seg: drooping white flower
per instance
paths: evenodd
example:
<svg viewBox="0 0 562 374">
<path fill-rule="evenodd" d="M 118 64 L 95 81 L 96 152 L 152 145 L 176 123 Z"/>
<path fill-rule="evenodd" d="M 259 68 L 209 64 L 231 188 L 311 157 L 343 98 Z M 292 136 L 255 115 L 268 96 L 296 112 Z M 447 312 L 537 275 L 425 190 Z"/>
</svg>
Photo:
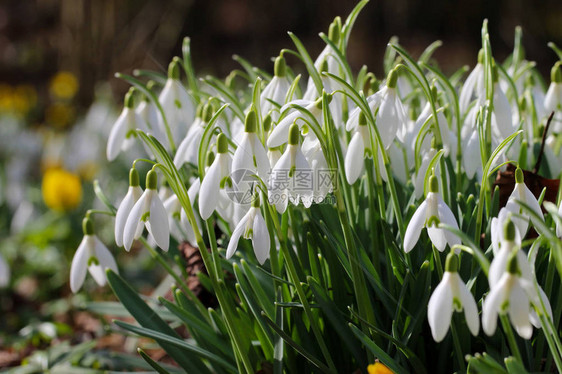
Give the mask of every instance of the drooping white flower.
<svg viewBox="0 0 562 374">
<path fill-rule="evenodd" d="M 293 124 L 297 124 L 300 128 L 304 125 L 304 121 L 298 119 L 303 115 L 298 109 L 289 109 L 290 104 L 297 104 L 303 107 L 313 115 L 319 123 L 322 123 L 322 100 L 321 98 L 315 101 L 299 100 L 295 100 L 287 104 L 281 108 L 281 114 L 288 110 L 293 110 L 287 115 L 281 119 L 271 132 L 267 140 L 267 146 L 270 148 L 278 147 L 286 143 L 289 136 L 289 130 Z"/>
<path fill-rule="evenodd" d="M 260 210 L 259 196 L 255 196 L 252 202 L 252 206 L 239 222 L 233 232 L 228 245 L 226 255 L 227 259 L 231 258 L 238 246 L 239 239 L 242 235 L 246 239 L 251 239 L 254 252 L 259 263 L 262 264 L 269 258 L 270 244 L 271 244 L 268 230 L 264 219 Z"/>
<path fill-rule="evenodd" d="M 363 172 L 365 162 L 366 152 L 370 152 L 371 144 L 369 131 L 364 113 L 360 112 L 357 129 L 350 142 L 346 154 L 344 163 L 346 179 L 350 185 L 354 183 L 360 177 Z"/>
<path fill-rule="evenodd" d="M 517 226 L 521 235 L 524 236 L 527 231 L 529 219 L 536 224 L 537 218 L 544 222 L 544 218 L 539 204 L 536 198 L 525 184 L 523 171 L 518 167 L 515 173 L 515 177 L 516 183 L 513 191 L 509 197 L 505 208 L 513 214 L 521 216 L 514 219 L 514 222 Z M 524 203 L 531 208 L 538 218 L 531 216 L 517 203 L 518 201 Z"/>
<path fill-rule="evenodd" d="M 198 154 L 200 142 L 205 129 L 206 124 L 209 122 L 213 115 L 213 106 L 208 102 L 202 109 L 201 105 L 198 109 L 198 113 L 193 123 L 177 149 L 174 159 L 174 164 L 178 169 L 185 163 L 189 163 L 197 165 L 198 161 Z"/>
<path fill-rule="evenodd" d="M 168 71 L 168 78 L 159 96 L 158 100 L 162 108 L 174 139 L 178 139 L 181 136 L 186 133 L 194 118 L 194 107 L 191 99 L 187 91 L 179 79 L 180 75 L 180 62 L 176 58 L 170 63 Z M 160 122 L 159 126 L 164 129 L 166 128 L 162 115 L 159 112 L 158 119 Z"/>
<path fill-rule="evenodd" d="M 407 118 L 406 113 L 396 89 L 396 83 L 398 76 L 396 68 L 389 73 L 385 86 L 380 90 L 381 102 L 376 118 L 376 122 L 382 142 L 385 148 L 388 149 L 397 135 L 402 138 L 403 128 L 407 123 Z"/>
<path fill-rule="evenodd" d="M 169 145 L 168 139 L 166 135 L 166 130 L 162 127 L 162 123 L 158 119 L 158 110 L 155 104 L 150 99 L 143 95 L 143 98 L 136 108 L 135 111 L 139 116 L 144 123 L 143 128 L 147 129 L 157 140 L 167 148 Z M 150 83 L 154 83 L 150 80 L 149 84 L 151 87 Z"/>
<path fill-rule="evenodd" d="M 299 145 L 299 129 L 297 124 L 293 124 L 290 129 L 289 140 L 289 144 L 282 156 L 272 169 L 271 175 L 269 181 L 268 193 L 270 203 L 275 205 L 279 213 L 285 212 L 289 200 L 297 206 L 301 200 L 306 208 L 310 207 L 313 198 L 311 168 L 302 151 Z"/>
<path fill-rule="evenodd" d="M 266 181 L 271 168 L 266 151 L 261 141 L 257 135 L 257 115 L 255 110 L 251 109 L 246 116 L 244 133 L 241 142 L 239 143 L 232 160 L 232 171 L 235 172 L 239 170 L 247 170 L 259 176 L 264 181 Z"/>
<path fill-rule="evenodd" d="M 510 258 L 507 265 L 507 269 L 487 296 L 483 303 L 482 324 L 484 332 L 488 335 L 493 335 L 497 325 L 497 318 L 498 314 L 508 314 L 511 322 L 520 336 L 525 339 L 530 339 L 532 335 L 532 325 L 530 321 L 530 304 L 538 305 L 540 303 L 538 294 L 530 281 L 520 276 L 517 257 L 514 253 Z"/>
<path fill-rule="evenodd" d="M 434 340 L 438 342 L 442 341 L 445 337 L 450 326 L 453 311 L 464 312 L 468 327 L 474 336 L 478 335 L 479 325 L 479 319 L 477 306 L 473 296 L 458 274 L 458 258 L 454 253 L 450 253 L 447 257 L 445 272 L 441 281 L 434 291 L 430 298 L 428 305 L 428 320 Z"/>
<path fill-rule="evenodd" d="M 424 201 L 415 212 L 408 225 L 404 237 L 404 252 L 410 252 L 418 241 L 422 229 L 426 227 L 431 241 L 439 251 L 443 251 L 448 243 L 450 247 L 461 242 L 457 236 L 447 230 L 436 227 L 439 223 L 443 223 L 458 229 L 458 224 L 452 212 L 442 199 L 438 191 L 438 182 L 436 176 L 432 175 L 429 182 L 429 193 Z"/>
<path fill-rule="evenodd" d="M 106 154 L 108 160 L 113 161 L 121 151 L 130 148 L 132 141 L 130 133 L 132 131 L 139 127 L 143 129 L 144 122 L 134 110 L 133 97 L 133 91 L 131 90 L 125 95 L 125 103 L 122 111 L 111 130 L 108 139 Z"/>
<path fill-rule="evenodd" d="M 0 255 L 0 288 L 5 287 L 9 284 L 11 275 L 10 274 L 10 268 L 8 264 L 4 258 Z"/>
<path fill-rule="evenodd" d="M 333 181 L 335 177 L 331 170 L 330 171 L 320 143 L 320 142 L 312 132 L 309 132 L 303 141 L 302 148 L 303 154 L 310 165 L 310 169 L 312 181 L 313 202 L 318 203 L 323 202 L 328 193 L 333 190 Z"/>
<path fill-rule="evenodd" d="M 176 194 L 173 194 L 167 199 L 163 203 L 167 213 L 171 236 L 175 238 L 177 242 L 188 241 L 192 246 L 196 246 L 196 240 L 193 228 L 189 222 L 186 214 Z M 188 190 L 188 195 L 192 205 L 200 188 L 200 179 L 196 178 Z M 201 232 L 201 225 L 196 215 L 196 224 Z"/>
<path fill-rule="evenodd" d="M 497 217 L 492 218 L 491 223 L 491 239 L 493 251 L 494 255 L 495 255 L 499 252 L 501 243 L 506 240 L 506 225 L 510 220 L 513 224 L 517 217 L 513 216 L 509 210 L 504 207 L 499 212 Z M 515 236 L 512 240 L 516 244 L 521 244 L 521 235 L 517 224 L 515 224 Z"/>
<path fill-rule="evenodd" d="M 217 137 L 217 155 L 211 165 L 208 169 L 201 183 L 199 194 L 199 210 L 202 220 L 208 219 L 217 207 L 222 193 L 227 184 L 231 184 L 230 178 L 231 164 L 231 158 L 228 152 L 228 141 L 225 134 L 221 133 Z"/>
<path fill-rule="evenodd" d="M 461 89 L 459 97 L 459 105 L 461 114 L 465 114 L 472 100 L 473 96 L 480 97 L 484 96 L 485 91 L 484 82 L 484 51 L 480 50 L 478 54 L 478 60 L 476 65 L 467 78 Z"/>
<path fill-rule="evenodd" d="M 274 76 L 262 92 L 260 98 L 260 104 L 261 112 L 266 115 L 271 112 L 272 119 L 277 121 L 279 114 L 276 107 L 273 103 L 277 103 L 279 106 L 283 106 L 291 84 L 286 74 L 286 63 L 283 56 L 278 56 L 275 61 L 274 72 Z"/>
<path fill-rule="evenodd" d="M 508 262 L 511 256 L 515 256 L 520 274 L 522 278 L 532 281 L 532 275 L 530 266 L 526 256 L 521 249 L 521 240 L 517 229 L 513 221 L 508 217 L 507 217 L 504 224 L 501 228 L 503 232 L 502 238 L 497 252 L 494 252 L 494 258 L 489 268 L 488 277 L 490 288 L 494 288 L 499 282 L 499 281 L 506 270 Z M 492 233 L 492 238 L 499 235 L 496 233 Z M 498 230 L 497 224 L 492 230 Z"/>
<path fill-rule="evenodd" d="M 498 144 L 516 131 L 516 129 L 513 123 L 513 119 L 511 106 L 504 91 L 503 90 L 497 80 L 494 82 L 494 92 L 493 101 L 494 105 L 492 119 L 493 138 L 496 142 Z"/>
<path fill-rule="evenodd" d="M 135 204 L 139 199 L 143 192 L 139 184 L 139 176 L 138 172 L 135 168 L 131 168 L 129 175 L 129 186 L 128 191 L 118 208 L 116 215 L 114 232 L 116 244 L 120 247 L 123 246 L 123 237 L 126 222 Z M 143 228 L 140 224 L 138 228 L 139 232 L 135 233 L 135 237 L 140 237 Z"/>
<path fill-rule="evenodd" d="M 116 263 L 111 253 L 103 243 L 94 235 L 93 226 L 90 218 L 84 218 L 83 223 L 83 227 L 84 237 L 77 250 L 71 263 L 70 276 L 70 283 L 71 291 L 76 294 L 83 285 L 86 275 L 86 270 L 90 273 L 99 286 L 104 286 L 106 283 L 106 269 L 110 269 L 117 273 L 118 271 Z"/>
<path fill-rule="evenodd" d="M 557 119 L 560 119 L 560 109 L 562 106 L 562 73 L 561 68 L 562 64 L 559 60 L 553 67 L 551 71 L 551 82 L 545 96 L 544 103 L 545 114 L 546 116 L 550 115 L 553 111 L 558 112 Z M 559 124 L 552 129 L 553 133 L 559 133 L 562 129 Z"/>
<path fill-rule="evenodd" d="M 123 240 L 124 247 L 128 251 L 130 250 L 134 239 L 138 239 L 142 233 L 143 226 L 146 226 L 149 233 L 154 239 L 156 243 L 162 250 L 167 251 L 169 246 L 169 239 L 170 233 L 166 211 L 160 198 L 157 191 L 157 175 L 155 170 L 152 170 L 147 173 L 146 182 L 146 189 L 131 210 L 124 227 Z"/>
</svg>

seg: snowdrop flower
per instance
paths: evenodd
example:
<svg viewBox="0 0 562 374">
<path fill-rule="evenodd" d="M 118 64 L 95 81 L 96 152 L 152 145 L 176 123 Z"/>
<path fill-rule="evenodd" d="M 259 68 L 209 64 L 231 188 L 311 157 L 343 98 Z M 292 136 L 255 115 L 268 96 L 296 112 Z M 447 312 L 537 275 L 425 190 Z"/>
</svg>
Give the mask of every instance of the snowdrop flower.
<svg viewBox="0 0 562 374">
<path fill-rule="evenodd" d="M 476 65 L 467 78 L 460 92 L 459 99 L 460 113 L 464 114 L 467 110 L 474 94 L 477 97 L 483 97 L 485 93 L 484 80 L 484 51 L 485 50 L 481 49 L 478 54 L 478 59 Z"/>
<path fill-rule="evenodd" d="M 346 124 L 346 130 L 349 131 L 356 129 L 359 124 L 359 117 L 361 112 L 362 112 L 361 108 L 357 107 L 352 111 Z M 382 97 L 380 91 L 378 91 L 371 95 L 366 98 L 371 112 L 374 113 L 380 105 Z"/>
<path fill-rule="evenodd" d="M 494 65 L 493 70 L 494 93 L 493 100 L 494 106 L 492 120 L 492 127 L 495 138 L 498 144 L 504 139 L 510 136 L 516 129 L 513 124 L 512 109 L 505 93 L 498 82 L 498 74 L 497 67 Z"/>
<path fill-rule="evenodd" d="M 76 294 L 83 285 L 86 275 L 86 269 L 90 273 L 99 286 L 104 286 L 106 283 L 106 269 L 110 269 L 117 273 L 118 271 L 116 263 L 111 253 L 101 241 L 94 234 L 93 225 L 91 219 L 87 217 L 83 219 L 83 227 L 84 237 L 77 250 L 71 263 L 70 276 L 70 283 L 71 291 Z"/>
<path fill-rule="evenodd" d="M 143 122 L 139 115 L 134 110 L 133 90 L 129 90 L 125 97 L 124 107 L 120 115 L 116 121 L 109 135 L 106 152 L 107 159 L 112 162 L 121 151 L 130 148 L 132 141 L 130 138 L 130 132 L 141 126 Z"/>
<path fill-rule="evenodd" d="M 457 236 L 447 230 L 436 227 L 441 222 L 458 229 L 458 224 L 451 210 L 444 202 L 438 192 L 438 181 L 436 175 L 431 175 L 429 183 L 429 192 L 424 202 L 417 209 L 411 219 L 407 227 L 404 238 L 404 249 L 406 253 L 411 251 L 417 242 L 421 233 L 422 228 L 426 227 L 430 240 L 437 249 L 442 252 L 448 243 L 450 247 L 461 242 Z"/>
<path fill-rule="evenodd" d="M 147 173 L 146 180 L 146 189 L 131 210 L 128 216 L 124 227 L 123 240 L 124 247 L 128 251 L 130 250 L 134 239 L 138 239 L 141 235 L 143 226 L 146 226 L 149 233 L 154 239 L 156 243 L 162 250 L 167 251 L 169 246 L 169 237 L 170 235 L 168 223 L 167 214 L 162 202 L 157 193 L 157 174 L 155 170 L 151 170 Z"/>
<path fill-rule="evenodd" d="M 208 103 L 203 108 L 199 105 L 197 112 L 196 118 L 187 133 L 187 134 L 178 147 L 178 148 L 174 157 L 174 164 L 178 169 L 185 163 L 197 164 L 198 160 L 198 154 L 200 142 L 206 126 L 212 118 L 214 110 L 212 104 Z"/>
<path fill-rule="evenodd" d="M 562 225 L 557 219 L 556 224 L 556 232 L 558 237 L 562 237 Z M 558 215 L 562 217 L 562 201 L 558 210 Z"/>
<path fill-rule="evenodd" d="M 248 170 L 259 176 L 264 181 L 266 181 L 271 168 L 266 151 L 256 132 L 257 130 L 257 116 L 256 111 L 252 108 L 246 116 L 244 133 L 242 139 L 235 152 L 232 161 L 232 168 L 233 172 L 240 170 Z"/>
<path fill-rule="evenodd" d="M 129 175 L 129 188 L 127 193 L 123 199 L 117 211 L 114 231 L 116 244 L 120 247 L 123 246 L 123 237 L 126 222 L 135 204 L 139 199 L 143 192 L 139 184 L 139 176 L 138 172 L 135 168 L 131 168 Z M 135 237 L 140 237 L 142 230 L 142 225 L 139 225 L 135 234 Z"/>
<path fill-rule="evenodd" d="M 518 218 L 512 215 L 510 211 L 504 207 L 499 212 L 497 217 L 492 218 L 491 223 L 491 239 L 494 256 L 499 252 L 501 243 L 506 240 L 506 233 L 510 231 L 506 231 L 506 224 L 511 221 L 513 225 Z M 515 238 L 511 240 L 518 244 L 522 243 L 521 242 L 521 235 L 517 224 L 515 224 Z"/>
<path fill-rule="evenodd" d="M 485 333 L 490 336 L 494 334 L 497 324 L 497 318 L 498 314 L 508 314 L 511 322 L 520 336 L 525 339 L 530 339 L 532 335 L 532 327 L 529 314 L 530 304 L 538 305 L 539 301 L 538 295 L 534 287 L 530 281 L 520 276 L 520 271 L 518 264 L 517 256 L 514 252 L 508 260 L 507 269 L 487 296 L 483 303 L 482 322 L 482 326 Z"/>
<path fill-rule="evenodd" d="M 270 148 L 278 147 L 286 143 L 289 136 L 289 131 L 293 124 L 298 124 L 299 129 L 303 126 L 304 121 L 298 119 L 302 114 L 298 109 L 292 109 L 292 112 L 280 120 L 276 126 L 273 129 L 267 140 L 267 146 Z M 313 115 L 319 123 L 322 123 L 322 99 L 320 98 L 315 101 L 297 100 L 287 104 L 281 108 L 281 112 L 283 113 L 291 103 L 301 105 Z M 331 94 L 327 96 L 331 99 Z"/>
<path fill-rule="evenodd" d="M 552 111 L 559 112 L 562 105 L 562 73 L 561 68 L 562 64 L 559 60 L 553 67 L 551 71 L 551 82 L 548 89 L 545 97 L 544 102 L 545 115 L 550 115 Z M 553 133 L 558 133 L 561 129 L 558 126 L 553 129 Z"/>
<path fill-rule="evenodd" d="M 233 232 L 227 248 L 226 257 L 228 259 L 232 257 L 238 246 L 239 239 L 242 235 L 246 239 L 251 239 L 256 257 L 262 266 L 269 257 L 270 245 L 270 236 L 264 219 L 261 213 L 259 196 L 256 195 L 253 200 L 251 208 L 249 210 L 239 222 Z"/>
<path fill-rule="evenodd" d="M 169 127 L 175 139 L 187 130 L 193 119 L 194 113 L 194 109 L 192 101 L 189 95 L 179 79 L 180 77 L 180 64 L 179 59 L 175 58 L 170 64 L 168 70 L 168 78 L 159 96 L 158 100 L 161 105 L 166 117 Z M 158 117 L 161 128 L 167 128 L 160 112 Z"/>
<path fill-rule="evenodd" d="M 293 124 L 290 129 L 289 138 L 289 143 L 283 155 L 275 165 L 272 170 L 269 182 L 269 201 L 276 206 L 279 213 L 284 213 L 290 200 L 293 204 L 297 205 L 301 200 L 307 209 L 312 203 L 313 192 L 312 189 L 311 168 L 302 151 L 299 145 L 299 129 L 297 124 Z"/>
<path fill-rule="evenodd" d="M 320 142 L 315 135 L 309 132 L 303 142 L 302 148 L 303 154 L 310 165 L 310 169 L 312 180 L 313 201 L 317 203 L 323 202 L 327 194 L 332 191 L 333 188 L 332 181 L 335 177 L 328 167 Z"/>
<path fill-rule="evenodd" d="M 10 278 L 10 268 L 8 264 L 2 256 L 0 254 L 0 288 L 5 287 L 9 284 Z"/>
<path fill-rule="evenodd" d="M 228 152 L 228 141 L 226 135 L 220 133 L 217 137 L 217 155 L 205 175 L 201 183 L 199 194 L 199 211 L 202 219 L 207 220 L 216 209 L 221 198 L 220 194 L 227 185 L 233 185 L 230 179 L 231 163 L 231 158 Z"/>
<path fill-rule="evenodd" d="M 441 281 L 434 291 L 430 298 L 428 305 L 428 320 L 434 340 L 438 342 L 442 341 L 445 337 L 450 326 L 453 311 L 460 312 L 464 310 L 466 321 L 471 333 L 475 336 L 478 334 L 479 326 L 479 318 L 477 306 L 473 296 L 458 274 L 458 257 L 453 253 L 449 253 L 446 261 L 445 272 Z"/>
<path fill-rule="evenodd" d="M 156 106 L 149 98 L 142 94 L 143 98 L 140 103 L 135 110 L 138 115 L 145 125 L 143 127 L 150 130 L 153 136 L 154 135 L 156 139 L 166 147 L 168 147 L 168 140 L 166 136 L 166 130 L 162 127 L 162 123 L 158 119 L 158 110 Z M 151 90 L 154 85 L 154 81 L 149 81 L 147 85 L 147 89 Z"/>
<path fill-rule="evenodd" d="M 396 84 L 398 76 L 397 70 L 395 67 L 389 74 L 386 82 L 386 86 L 380 90 L 381 101 L 379 109 L 377 114 L 376 121 L 378 127 L 382 142 L 385 148 L 388 149 L 397 134 L 401 137 L 403 133 L 403 128 L 407 122 L 407 118 L 405 110 L 399 97 L 396 90 Z"/>
<path fill-rule="evenodd" d="M 517 202 L 519 201 L 528 205 L 541 220 L 544 221 L 543 215 L 539 204 L 536 198 L 525 184 L 523 171 L 518 167 L 515 173 L 515 177 L 516 183 L 513 191 L 509 197 L 505 208 L 512 213 L 523 217 L 513 220 L 518 227 L 520 234 L 524 236 L 527 231 L 529 219 L 533 222 L 537 222 L 535 216 L 529 216 Z"/>
<path fill-rule="evenodd" d="M 167 199 L 163 203 L 168 216 L 168 222 L 170 229 L 170 233 L 179 243 L 186 240 L 193 246 L 197 245 L 194 231 L 187 218 L 187 216 L 176 194 L 173 194 Z M 200 184 L 199 178 L 196 178 L 188 190 L 188 195 L 191 202 L 193 203 L 199 190 Z M 198 218 L 196 216 L 196 222 L 199 229 L 201 232 L 201 226 Z"/>
<path fill-rule="evenodd" d="M 285 103 L 285 99 L 291 85 L 290 81 L 286 75 L 286 63 L 283 56 L 278 56 L 275 61 L 274 70 L 274 76 L 262 92 L 260 98 L 260 107 L 262 113 L 266 114 L 271 112 L 274 120 L 278 119 L 279 114 L 275 106 L 272 102 L 279 104 L 281 106 Z"/>
<path fill-rule="evenodd" d="M 344 163 L 346 179 L 351 186 L 360 176 L 363 173 L 365 156 L 369 153 L 372 154 L 371 147 L 370 135 L 366 119 L 364 113 L 360 112 L 359 117 L 357 130 L 351 140 L 348 147 Z"/>
<path fill-rule="evenodd" d="M 494 254 L 494 258 L 489 268 L 488 277 L 490 288 L 494 288 L 498 284 L 500 279 L 504 273 L 510 258 L 514 255 L 516 259 L 518 268 L 520 271 L 520 276 L 528 281 L 532 281 L 532 275 L 530 266 L 526 256 L 520 247 L 521 245 L 520 236 L 518 235 L 518 231 L 513 221 L 508 217 L 505 221 L 503 228 L 503 239 L 501 240 L 499 249 Z M 497 234 L 492 233 L 492 236 L 497 236 Z M 497 231 L 497 226 L 493 228 Z"/>
</svg>

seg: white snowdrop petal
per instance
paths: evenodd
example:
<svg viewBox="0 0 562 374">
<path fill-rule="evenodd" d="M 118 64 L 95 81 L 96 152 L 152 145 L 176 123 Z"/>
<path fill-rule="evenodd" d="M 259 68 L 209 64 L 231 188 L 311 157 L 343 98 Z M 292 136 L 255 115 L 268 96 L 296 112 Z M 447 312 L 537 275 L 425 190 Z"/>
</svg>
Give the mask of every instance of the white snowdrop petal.
<svg viewBox="0 0 562 374">
<path fill-rule="evenodd" d="M 529 299 L 522 287 L 516 283 L 512 288 L 509 297 L 509 309 L 508 311 L 511 322 L 520 336 L 525 339 L 530 339 L 532 335 L 532 326 L 529 319 Z"/>
<path fill-rule="evenodd" d="M 446 230 L 438 228 L 432 227 L 427 227 L 427 229 L 428 235 L 432 243 L 438 250 L 438 251 L 443 252 L 445 249 L 447 245 L 447 239 L 445 235 Z"/>
<path fill-rule="evenodd" d="M 253 139 L 254 145 L 253 149 L 258 173 L 259 177 L 266 183 L 270 172 L 271 167 L 267 153 L 264 146 L 255 134 Z"/>
<path fill-rule="evenodd" d="M 483 330 L 486 334 L 490 336 L 494 334 L 497 326 L 497 322 L 498 312 L 501 306 L 505 299 L 505 291 L 504 289 L 508 279 L 506 274 L 499 282 L 497 287 L 491 289 L 488 295 L 483 303 L 482 310 L 482 326 Z"/>
<path fill-rule="evenodd" d="M 253 155 L 252 148 L 250 142 L 251 141 L 250 134 L 244 133 L 242 140 L 238 146 L 234 154 L 232 161 L 232 169 L 235 173 L 238 170 L 253 170 Z"/>
<path fill-rule="evenodd" d="M 127 132 L 129 129 L 130 111 L 132 110 L 128 108 L 124 108 L 121 114 L 118 118 L 110 132 L 107 145 L 106 154 L 108 161 L 113 161 L 117 156 L 120 152 L 126 137 Z"/>
<path fill-rule="evenodd" d="M 250 212 L 248 212 L 240 221 L 234 230 L 229 241 L 226 253 L 226 258 L 230 259 L 237 249 L 239 240 L 245 230 L 246 223 L 250 217 Z"/>
<path fill-rule="evenodd" d="M 259 263 L 260 263 L 262 266 L 269 257 L 270 243 L 270 238 L 269 233 L 264 219 L 259 210 L 256 213 L 254 220 L 253 229 L 252 243 L 254 248 L 254 252 Z"/>
<path fill-rule="evenodd" d="M 479 316 L 478 312 L 477 305 L 473 296 L 465 284 L 457 274 L 458 287 L 460 294 L 461 302 L 463 306 L 466 321 L 469 329 L 474 336 L 478 335 L 479 327 Z"/>
<path fill-rule="evenodd" d="M 438 200 L 438 210 L 439 218 L 440 222 L 448 225 L 456 229 L 459 229 L 458 224 L 451 210 L 445 203 L 439 195 Z M 461 244 L 461 241 L 458 236 L 447 230 L 443 229 L 444 235 L 448 244 L 451 248 L 454 245 Z"/>
<path fill-rule="evenodd" d="M 219 159 L 216 158 L 208 170 L 201 183 L 201 187 L 199 193 L 199 211 L 201 216 L 204 220 L 208 219 L 216 208 L 218 195 L 220 190 L 220 168 Z"/>
<path fill-rule="evenodd" d="M 142 233 L 143 223 L 140 219 L 147 210 L 147 197 L 148 199 L 147 190 L 143 194 L 135 204 L 131 210 L 126 222 L 123 234 L 123 245 L 128 252 L 131 248 L 134 239 L 138 238 L 137 234 L 140 230 Z"/>
<path fill-rule="evenodd" d="M 150 204 L 150 214 L 147 227 L 154 238 L 158 246 L 164 251 L 168 251 L 169 245 L 169 239 L 170 235 L 169 228 L 169 223 L 166 211 L 161 200 L 160 199 L 157 194 L 153 194 Z"/>
<path fill-rule="evenodd" d="M 346 179 L 349 184 L 353 184 L 357 180 L 361 174 L 364 168 L 364 157 L 365 149 L 363 139 L 360 133 L 356 132 L 352 138 L 349 144 L 344 163 L 345 169 Z"/>
<path fill-rule="evenodd" d="M 404 237 L 404 251 L 407 253 L 411 251 L 417 242 L 421 233 L 421 231 L 424 226 L 426 218 L 427 202 L 425 201 L 420 204 L 420 205 L 415 212 L 410 221 L 407 227 Z"/>
<path fill-rule="evenodd" d="M 125 226 L 128 217 L 134 205 L 142 193 L 142 190 L 138 187 L 129 187 L 128 191 L 126 195 L 120 205 L 118 209 L 116 214 L 114 234 L 115 234 L 115 239 L 117 246 L 122 247 L 123 245 L 123 238 Z"/>
<path fill-rule="evenodd" d="M 429 300 L 428 307 L 428 320 L 434 340 L 438 342 L 442 341 L 446 335 L 450 326 L 450 323 L 453 311 L 453 300 L 452 291 L 448 283 L 447 272 L 443 279 L 435 289 Z"/>
<path fill-rule="evenodd" d="M 89 258 L 88 241 L 89 241 L 88 236 L 84 236 L 74 256 L 71 264 L 70 275 L 70 287 L 72 292 L 75 293 L 79 291 L 83 284 L 86 276 L 87 264 Z"/>
<path fill-rule="evenodd" d="M 267 140 L 267 147 L 272 148 L 278 147 L 288 142 L 289 131 L 292 124 L 301 114 L 299 111 L 295 110 L 289 114 L 285 117 L 275 126 Z"/>
</svg>

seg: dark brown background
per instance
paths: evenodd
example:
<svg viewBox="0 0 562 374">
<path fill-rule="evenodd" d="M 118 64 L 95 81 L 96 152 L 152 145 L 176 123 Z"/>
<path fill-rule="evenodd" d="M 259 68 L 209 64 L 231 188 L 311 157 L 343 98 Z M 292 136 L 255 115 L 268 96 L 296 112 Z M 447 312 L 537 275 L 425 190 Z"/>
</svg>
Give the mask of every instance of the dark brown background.
<svg viewBox="0 0 562 374">
<path fill-rule="evenodd" d="M 80 83 L 78 103 L 85 107 L 92 100 L 95 84 L 109 80 L 114 94 L 119 97 L 127 87 L 112 76 L 115 71 L 129 72 L 136 67 L 164 71 L 170 57 L 181 54 L 181 39 L 187 35 L 191 36 L 195 68 L 198 74 L 211 73 L 223 77 L 238 64 L 230 58 L 235 53 L 248 59 L 256 65 L 271 70 L 270 58 L 282 48 L 293 46 L 285 31 L 292 31 L 300 37 L 313 56 L 323 48 L 318 32 L 325 31 L 335 15 L 346 17 L 356 1 L 330 0 L 294 0 L 272 1 L 242 0 L 175 0 L 169 1 L 147 0 L 1 0 L 0 5 L 0 82 L 14 85 L 25 83 L 42 86 L 59 70 L 68 70 L 77 75 Z M 545 76 L 557 57 L 545 44 L 550 40 L 562 45 L 562 0 L 535 1 L 531 0 L 411 1 L 402 0 L 382 1 L 372 0 L 365 8 L 359 18 L 352 36 L 348 53 L 351 65 L 356 69 L 365 63 L 380 77 L 384 47 L 392 35 L 398 35 L 402 44 L 416 55 L 432 41 L 440 38 L 444 43 L 435 56 L 447 72 L 466 64 L 473 65 L 480 45 L 480 30 L 483 18 L 488 18 L 494 53 L 500 60 L 512 50 L 514 27 L 521 24 L 524 32 L 524 43 L 528 58 L 536 61 Z"/>
</svg>

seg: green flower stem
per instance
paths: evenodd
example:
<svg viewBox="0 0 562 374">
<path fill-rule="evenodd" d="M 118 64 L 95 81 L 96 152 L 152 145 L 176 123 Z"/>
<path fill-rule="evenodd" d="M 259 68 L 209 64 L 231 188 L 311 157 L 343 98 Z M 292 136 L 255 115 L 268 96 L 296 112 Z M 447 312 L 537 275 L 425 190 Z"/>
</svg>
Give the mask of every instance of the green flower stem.
<svg viewBox="0 0 562 374">
<path fill-rule="evenodd" d="M 501 314 L 500 317 L 501 324 L 507 339 L 510 350 L 513 356 L 522 364 L 522 357 L 517 344 L 513 330 L 506 314 Z"/>
<path fill-rule="evenodd" d="M 548 332 L 545 327 L 544 334 L 550 349 L 551 353 L 556 365 L 559 372 L 562 372 L 562 361 L 561 352 L 557 348 L 556 343 L 553 339 L 553 337 L 557 337 L 557 330 L 553 328 L 552 324 L 549 320 L 544 314 L 540 313 L 539 316 L 542 326 L 548 326 Z"/>
<path fill-rule="evenodd" d="M 213 261 L 215 275 L 218 280 L 223 280 L 223 274 L 221 266 L 220 256 L 219 256 L 217 244 L 212 217 L 205 221 L 210 247 L 211 245 L 211 254 Z"/>
</svg>

